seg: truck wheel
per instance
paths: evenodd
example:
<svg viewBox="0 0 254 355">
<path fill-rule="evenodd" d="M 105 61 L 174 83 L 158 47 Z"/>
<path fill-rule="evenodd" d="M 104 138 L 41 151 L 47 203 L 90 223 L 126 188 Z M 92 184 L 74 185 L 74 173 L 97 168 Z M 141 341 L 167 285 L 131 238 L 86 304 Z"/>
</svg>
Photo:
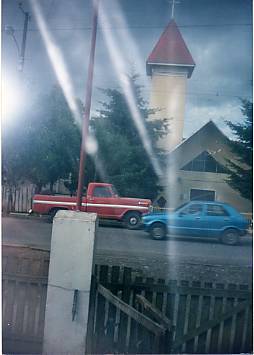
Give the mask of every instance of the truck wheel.
<svg viewBox="0 0 254 355">
<path fill-rule="evenodd" d="M 135 229 L 139 227 L 141 223 L 141 217 L 140 213 L 133 211 L 134 212 L 129 212 L 125 215 L 124 220 L 124 225 L 129 229 Z"/>
<path fill-rule="evenodd" d="M 51 222 L 52 223 L 54 218 L 56 214 L 60 209 L 58 208 L 54 208 L 50 210 L 49 215 L 49 222 Z"/>
<path fill-rule="evenodd" d="M 238 244 L 239 240 L 239 233 L 234 229 L 227 229 L 223 234 L 221 238 L 222 243 L 228 245 L 234 245 Z"/>
<path fill-rule="evenodd" d="M 161 240 L 165 238 L 167 234 L 167 230 L 165 225 L 161 223 L 154 223 L 150 228 L 150 234 L 153 239 L 157 240 Z"/>
</svg>

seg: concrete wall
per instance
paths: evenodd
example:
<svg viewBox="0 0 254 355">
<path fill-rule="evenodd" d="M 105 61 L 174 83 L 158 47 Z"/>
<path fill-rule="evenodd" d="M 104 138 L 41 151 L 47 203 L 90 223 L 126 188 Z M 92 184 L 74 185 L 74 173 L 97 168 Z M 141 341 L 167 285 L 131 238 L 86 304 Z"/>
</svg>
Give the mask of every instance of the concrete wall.
<svg viewBox="0 0 254 355">
<path fill-rule="evenodd" d="M 53 225 L 51 247 L 48 284 L 43 347 L 43 353 L 61 354 L 59 353 L 84 354 L 86 341 L 86 331 L 88 319 L 89 301 L 90 287 L 93 263 L 93 258 L 95 243 L 96 219 L 96 214 L 70 211 L 59 211 L 54 219 Z M 76 313 L 73 320 L 73 313 L 74 293 L 78 289 L 76 307 Z"/>
</svg>

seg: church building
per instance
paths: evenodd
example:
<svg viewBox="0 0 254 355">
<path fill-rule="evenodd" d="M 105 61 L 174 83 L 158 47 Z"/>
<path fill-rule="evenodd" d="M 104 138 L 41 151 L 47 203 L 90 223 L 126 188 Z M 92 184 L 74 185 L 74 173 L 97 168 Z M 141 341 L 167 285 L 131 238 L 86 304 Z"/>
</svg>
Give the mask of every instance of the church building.
<svg viewBox="0 0 254 355">
<path fill-rule="evenodd" d="M 247 213 L 252 212 L 252 203 L 230 187 L 227 181 L 228 177 L 227 161 L 239 162 L 230 149 L 230 141 L 215 124 L 212 120 L 208 122 L 190 137 L 183 140 L 186 92 L 187 80 L 191 78 L 195 65 L 193 58 L 173 18 L 162 34 L 148 58 L 146 64 L 147 75 L 151 77 L 150 107 L 160 109 L 154 114 L 149 119 L 169 118 L 169 134 L 158 141 L 158 147 L 163 149 L 166 153 L 167 168 L 160 181 L 163 190 L 156 200 L 155 205 L 174 208 L 190 200 L 215 200 L 229 203 L 237 208 L 240 212 Z"/>
</svg>

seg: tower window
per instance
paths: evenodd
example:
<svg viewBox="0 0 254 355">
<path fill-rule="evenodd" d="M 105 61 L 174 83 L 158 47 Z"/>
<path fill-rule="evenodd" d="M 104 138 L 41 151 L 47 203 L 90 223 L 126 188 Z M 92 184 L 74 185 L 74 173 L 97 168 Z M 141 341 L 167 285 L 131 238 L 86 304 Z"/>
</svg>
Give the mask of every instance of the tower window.
<svg viewBox="0 0 254 355">
<path fill-rule="evenodd" d="M 206 150 L 199 155 L 191 161 L 181 168 L 181 170 L 190 171 L 208 172 L 215 173 L 228 173 L 227 169 L 216 161 Z"/>
</svg>

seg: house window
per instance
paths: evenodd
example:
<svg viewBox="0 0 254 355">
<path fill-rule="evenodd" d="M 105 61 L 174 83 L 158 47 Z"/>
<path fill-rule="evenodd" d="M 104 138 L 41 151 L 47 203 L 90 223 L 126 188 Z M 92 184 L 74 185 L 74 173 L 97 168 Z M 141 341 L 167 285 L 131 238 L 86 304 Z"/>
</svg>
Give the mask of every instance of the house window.
<svg viewBox="0 0 254 355">
<path fill-rule="evenodd" d="M 192 189 L 190 191 L 190 200 L 207 201 L 214 201 L 215 199 L 215 191 L 210 190 Z"/>
<path fill-rule="evenodd" d="M 199 155 L 191 161 L 181 168 L 181 170 L 190 171 L 208 172 L 215 173 L 228 173 L 227 169 L 216 161 L 206 150 Z"/>
</svg>

